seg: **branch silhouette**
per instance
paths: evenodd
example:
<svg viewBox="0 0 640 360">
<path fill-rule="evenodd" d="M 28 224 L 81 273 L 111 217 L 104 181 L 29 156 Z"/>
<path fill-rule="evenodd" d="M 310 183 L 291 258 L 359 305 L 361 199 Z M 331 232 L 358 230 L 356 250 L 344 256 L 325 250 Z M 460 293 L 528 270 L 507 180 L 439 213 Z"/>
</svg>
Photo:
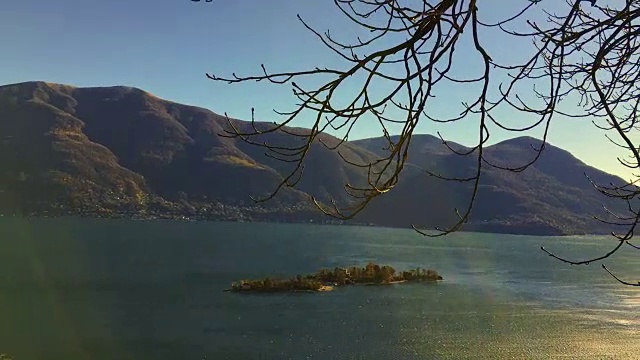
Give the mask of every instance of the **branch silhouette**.
<svg viewBox="0 0 640 360">
<path fill-rule="evenodd" d="M 284 119 L 274 124 L 256 123 L 253 109 L 250 129 L 238 129 L 229 118 L 229 128 L 223 136 L 237 138 L 263 149 L 271 157 L 295 165 L 270 195 L 257 201 L 266 201 L 274 197 L 282 188 L 295 186 L 303 175 L 304 162 L 313 144 L 319 144 L 340 154 L 344 162 L 367 171 L 369 180 L 365 186 L 345 185 L 345 191 L 354 199 L 348 206 L 326 205 L 314 198 L 313 203 L 326 215 L 344 220 L 352 218 L 362 211 L 376 198 L 394 189 L 407 162 L 409 146 L 418 123 L 450 124 L 472 119 L 477 130 L 477 143 L 465 152 L 454 149 L 441 137 L 442 143 L 454 154 L 474 157 L 474 170 L 469 176 L 453 177 L 425 169 L 429 175 L 448 181 L 469 183 L 472 191 L 465 208 L 454 210 L 457 221 L 447 228 L 423 229 L 417 224 L 412 225 L 417 232 L 428 237 L 442 236 L 461 229 L 467 223 L 476 203 L 478 190 L 484 167 L 521 173 L 536 162 L 544 151 L 551 122 L 558 117 L 585 119 L 607 134 L 608 139 L 629 153 L 629 158 L 617 160 L 631 170 L 640 167 L 640 151 L 633 141 L 634 132 L 638 130 L 636 115 L 640 98 L 640 46 L 636 37 L 640 32 L 640 2 L 630 0 L 600 6 L 595 0 L 565 0 L 555 13 L 548 11 L 544 0 L 519 0 L 520 9 L 502 19 L 483 19 L 496 4 L 474 0 L 401 1 L 397 0 L 334 0 L 334 4 L 344 16 L 369 35 L 350 42 L 337 41 L 330 33 L 317 31 L 298 15 L 300 23 L 318 39 L 320 45 L 340 57 L 344 66 L 332 68 L 316 68 L 272 73 L 263 64 L 259 73 L 247 76 L 206 74 L 210 80 L 232 84 L 263 81 L 290 87 L 298 102 L 291 111 L 275 111 Z M 571 264 L 587 264 L 609 258 L 626 244 L 637 250 L 630 242 L 640 218 L 638 203 L 640 192 L 634 181 L 619 185 L 597 184 L 589 178 L 594 188 L 604 196 L 626 203 L 626 213 L 616 213 L 606 208 L 607 216 L 598 220 L 624 230 L 611 233 L 619 241 L 612 250 L 589 259 L 571 260 L 542 247 L 542 251 L 559 260 Z M 524 164 L 512 165 L 499 164 L 486 157 L 484 149 L 494 127 L 515 134 L 538 128 L 542 131 L 542 145 L 534 148 L 535 156 Z M 387 142 L 388 154 L 368 163 L 358 164 L 347 159 L 339 152 L 355 125 L 364 122 L 376 124 Z M 444 86 L 459 86 L 466 89 L 460 112 L 453 117 L 437 116 L 431 109 L 436 99 L 437 90 Z M 503 37 L 532 43 L 531 54 L 518 63 L 490 51 L 497 32 Z M 267 133 L 284 133 L 300 140 L 300 145 L 285 147 L 256 140 Z M 498 116 L 499 109 L 508 109 L 530 120 L 526 126 L 514 127 Z M 472 63 L 478 73 L 470 77 L 459 77 L 452 69 L 459 63 Z M 294 122 L 308 113 L 313 114 L 313 122 L 308 131 L 291 131 Z M 319 137 L 327 131 L 344 131 L 338 144 L 328 144 Z M 355 79 L 361 79 L 361 85 L 347 96 L 342 94 Z M 391 137 L 390 126 L 402 126 L 398 136 Z M 640 284 L 622 281 L 603 265 L 604 269 L 623 284 L 636 286 Z M 302 84 L 309 78 L 321 85 L 306 86 Z M 576 100 L 572 106 L 564 106 L 567 100 Z"/>
</svg>

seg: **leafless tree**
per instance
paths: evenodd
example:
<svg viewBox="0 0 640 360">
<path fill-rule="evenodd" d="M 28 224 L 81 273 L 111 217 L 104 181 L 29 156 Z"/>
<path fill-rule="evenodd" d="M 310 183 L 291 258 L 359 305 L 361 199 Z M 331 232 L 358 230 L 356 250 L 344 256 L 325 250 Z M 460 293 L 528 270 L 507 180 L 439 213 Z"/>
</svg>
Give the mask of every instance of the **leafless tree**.
<svg viewBox="0 0 640 360">
<path fill-rule="evenodd" d="M 640 45 L 636 37 L 640 31 L 640 0 L 566 0 L 560 4 L 552 0 L 513 0 L 519 7 L 509 16 L 496 20 L 490 8 L 505 5 L 497 1 L 455 0 L 334 0 L 335 6 L 350 20 L 370 35 L 347 43 L 336 40 L 328 31 L 320 33 L 298 16 L 304 27 L 317 36 L 323 46 L 341 57 L 344 65 L 338 68 L 314 68 L 296 71 L 271 73 L 262 64 L 262 72 L 256 75 L 225 77 L 207 73 L 211 80 L 232 83 L 264 81 L 291 87 L 298 102 L 292 111 L 276 112 L 284 118 L 270 127 L 257 126 L 252 116 L 252 129 L 248 131 L 231 126 L 227 136 L 236 137 L 265 149 L 272 157 L 296 165 L 269 197 L 255 201 L 266 201 L 284 187 L 296 185 L 302 175 L 304 161 L 313 143 L 320 142 L 340 154 L 340 145 L 347 140 L 352 129 L 360 121 L 375 121 L 388 141 L 389 155 L 367 164 L 348 163 L 367 169 L 369 176 L 368 187 L 345 185 L 346 190 L 355 200 L 351 206 L 328 208 L 314 199 L 315 203 L 325 214 L 342 219 L 350 219 L 360 212 L 375 198 L 393 189 L 397 183 L 407 159 L 412 136 L 419 122 L 451 123 L 470 118 L 477 122 L 477 144 L 464 153 L 454 149 L 441 137 L 443 143 L 454 153 L 475 158 L 475 174 L 466 178 L 448 178 L 432 172 L 430 174 L 447 180 L 472 183 L 474 190 L 465 209 L 457 210 L 458 220 L 454 226 L 433 233 L 414 228 L 424 236 L 442 236 L 460 229 L 467 221 L 473 208 L 483 167 L 496 167 L 506 171 L 521 172 L 534 163 L 543 151 L 551 121 L 557 118 L 579 118 L 588 120 L 608 135 L 608 139 L 629 153 L 629 158 L 617 160 L 627 168 L 636 169 L 640 166 L 640 149 L 634 144 L 640 89 Z M 638 203 L 640 191 L 633 180 L 623 185 L 592 184 L 600 193 L 626 203 L 628 211 L 623 214 L 610 212 L 610 217 L 602 220 L 623 231 L 611 233 L 617 240 L 615 247 L 605 254 L 587 260 L 570 260 L 542 248 L 548 255 L 570 264 L 587 264 L 607 258 L 626 245 L 639 249 L 630 242 L 640 218 Z M 491 128 L 515 132 L 543 128 L 543 144 L 532 161 L 513 168 L 494 163 L 484 157 L 483 149 L 491 134 Z M 455 85 L 473 90 L 469 98 L 461 102 L 461 112 L 455 116 L 439 118 L 429 111 L 438 88 Z M 521 61 L 505 60 L 489 46 L 496 36 L 531 42 L 531 53 Z M 284 147 L 256 141 L 256 137 L 270 132 L 283 132 L 303 140 L 298 147 Z M 503 108 L 514 109 L 531 121 L 527 124 L 516 128 L 495 114 Z M 294 121 L 309 112 L 314 115 L 315 121 L 307 132 L 289 130 Z M 456 75 L 455 65 L 476 61 L 477 75 L 462 78 Z M 342 133 L 339 144 L 326 144 L 318 136 L 329 130 Z M 362 82 L 357 91 L 349 94 L 345 103 L 344 85 L 355 79 Z M 321 86 L 305 86 L 301 83 L 309 78 L 320 80 Z M 388 127 L 401 126 L 400 136 L 391 138 Z M 623 280 L 613 274 L 603 265 L 604 269 L 623 284 L 636 286 L 640 284 Z M 555 3 L 554 12 L 548 10 L 550 3 Z"/>
</svg>

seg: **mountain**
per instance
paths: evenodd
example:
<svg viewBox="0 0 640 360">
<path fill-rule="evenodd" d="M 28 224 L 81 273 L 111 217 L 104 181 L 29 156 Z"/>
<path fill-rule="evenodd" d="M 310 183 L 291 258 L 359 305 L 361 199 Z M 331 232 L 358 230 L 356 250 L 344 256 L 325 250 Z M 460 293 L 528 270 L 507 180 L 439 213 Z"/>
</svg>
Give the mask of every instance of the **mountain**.
<svg viewBox="0 0 640 360">
<path fill-rule="evenodd" d="M 271 125 L 265 122 L 252 123 L 225 117 L 204 109 L 163 100 L 140 89 L 122 86 L 83 88 L 39 81 L 0 86 L 0 213 L 41 214 L 81 214 L 93 216 L 183 216 L 212 219 L 288 221 L 328 221 L 310 202 L 311 195 L 326 204 L 348 205 L 353 200 L 344 190 L 344 184 L 363 185 L 367 183 L 367 170 L 349 165 L 334 151 L 330 151 L 318 141 L 311 145 L 301 179 L 294 188 L 286 187 L 270 201 L 254 204 L 250 197 L 267 197 L 293 168 L 294 164 L 276 160 L 265 153 L 264 149 L 237 139 L 220 136 L 231 126 L 249 131 L 253 125 L 264 130 Z M 585 171 L 603 183 L 623 181 L 586 165 L 564 150 L 548 145 L 540 160 L 523 173 L 516 174 L 487 167 L 484 171 L 477 202 L 466 230 L 540 234 L 598 233 L 612 230 L 591 219 L 593 215 L 601 215 L 603 202 L 612 209 L 620 206 L 598 194 L 581 174 Z M 411 141 L 408 162 L 396 188 L 374 200 L 354 221 L 388 226 L 444 226 L 455 221 L 454 207 L 465 208 L 471 184 L 448 182 L 426 175 L 425 168 L 446 175 L 470 175 L 476 162 L 472 156 L 462 157 L 451 153 L 437 137 L 417 134 Z M 531 145 L 540 146 L 539 139 L 517 138 L 485 148 L 486 159 L 499 164 L 522 163 L 534 155 Z M 385 154 L 385 139 L 375 138 L 344 143 L 340 147 L 340 154 L 354 163 L 368 163 Z M 300 146 L 300 138 L 280 132 L 261 134 L 253 140 L 285 147 Z M 322 143 L 336 144 L 338 139 L 322 133 Z M 304 132 L 309 130 L 288 128 L 286 132 Z M 450 144 L 459 149 L 465 149 L 461 144 Z"/>
<path fill-rule="evenodd" d="M 484 164 L 477 197 L 467 230 L 494 232 L 557 234 L 608 233 L 613 228 L 594 219 L 596 215 L 602 218 L 611 220 L 603 206 L 623 214 L 625 210 L 624 203 L 618 200 L 605 197 L 594 188 L 585 175 L 589 176 L 595 183 L 623 185 L 622 179 L 586 165 L 568 152 L 547 143 L 538 160 L 525 170 L 517 173 L 500 169 Z M 465 156 L 455 154 L 444 145 L 441 139 L 428 135 L 414 135 L 409 148 L 408 162 L 418 167 L 444 176 L 464 178 L 475 175 L 477 163 L 476 151 Z M 466 209 L 468 197 L 472 192 L 472 183 L 451 182 L 424 175 L 412 175 L 405 178 L 405 186 L 399 186 L 386 202 L 388 207 L 397 207 L 401 204 L 413 204 L 415 211 L 408 211 L 405 218 L 396 221 L 410 221 L 419 225 L 420 217 L 415 215 L 425 211 L 428 206 L 419 207 L 420 199 L 429 199 L 425 187 L 444 188 L 458 195 L 447 201 L 450 213 L 453 204 L 460 209 Z M 534 159 L 543 141 L 530 137 L 518 137 L 484 148 L 484 157 L 489 163 L 503 167 L 514 168 L 525 165 Z M 385 148 L 387 141 L 384 137 L 354 141 L 353 143 L 375 153 L 379 156 L 385 156 L 388 152 Z M 446 144 L 459 152 L 472 150 L 454 142 Z M 430 178 L 430 185 L 425 186 L 426 178 Z M 435 196 L 442 190 L 434 190 Z"/>
<path fill-rule="evenodd" d="M 255 206 L 249 196 L 264 197 L 276 188 L 291 165 L 282 163 L 264 155 L 264 150 L 239 140 L 220 136 L 229 128 L 228 121 L 238 128 L 249 128 L 249 123 L 225 118 L 207 110 L 163 100 L 139 89 L 127 87 L 82 88 L 41 82 L 29 82 L 0 87 L 0 132 L 2 136 L 0 159 L 4 171 L 0 175 L 0 211 L 7 213 L 21 212 L 62 211 L 107 215 L 120 212 L 137 213 L 144 212 L 185 214 L 206 213 L 215 218 L 223 217 L 221 211 L 231 210 L 230 218 L 244 217 L 253 218 L 270 215 L 277 220 L 295 215 L 304 218 L 323 218 L 309 200 L 310 194 L 325 202 L 334 197 L 348 200 L 342 189 L 344 183 L 349 181 L 357 183 L 363 180 L 363 170 L 347 167 L 336 153 L 316 144 L 310 152 L 306 174 L 299 186 L 300 190 L 286 187 L 271 201 Z M 256 140 L 292 147 L 297 139 L 283 134 L 269 134 Z M 346 143 L 343 150 L 355 161 L 366 161 L 374 155 Z"/>
</svg>

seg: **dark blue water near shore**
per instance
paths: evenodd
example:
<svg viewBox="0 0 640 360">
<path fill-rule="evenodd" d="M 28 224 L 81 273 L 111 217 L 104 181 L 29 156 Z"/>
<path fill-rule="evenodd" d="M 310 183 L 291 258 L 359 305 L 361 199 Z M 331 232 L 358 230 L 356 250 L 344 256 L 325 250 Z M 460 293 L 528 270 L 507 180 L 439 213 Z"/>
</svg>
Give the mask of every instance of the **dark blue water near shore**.
<svg viewBox="0 0 640 360">
<path fill-rule="evenodd" d="M 436 239 L 423 238 L 410 230 L 350 227 L 232 223 L 144 222 L 116 220 L 1 218 L 0 223 L 0 351 L 18 359 L 346 359 L 581 358 L 632 359 L 640 353 L 640 292 L 618 284 L 597 265 L 572 267 L 552 259 L 539 250 L 540 244 L 574 257 L 593 256 L 614 245 L 608 237 L 580 237 L 548 238 L 462 233 Z M 326 293 L 251 295 L 223 293 L 233 280 L 313 272 L 323 267 L 363 265 L 370 261 L 402 268 L 421 266 L 436 269 L 446 280 L 438 284 L 402 284 L 385 287 L 349 287 Z M 630 249 L 608 260 L 611 269 L 625 276 L 640 276 L 640 257 Z"/>
</svg>

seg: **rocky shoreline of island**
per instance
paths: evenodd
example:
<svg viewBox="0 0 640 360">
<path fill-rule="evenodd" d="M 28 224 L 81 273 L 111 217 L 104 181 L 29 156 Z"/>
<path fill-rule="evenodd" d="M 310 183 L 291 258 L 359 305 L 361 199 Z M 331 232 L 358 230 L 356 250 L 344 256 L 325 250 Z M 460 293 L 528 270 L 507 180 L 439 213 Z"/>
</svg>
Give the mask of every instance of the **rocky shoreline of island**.
<svg viewBox="0 0 640 360">
<path fill-rule="evenodd" d="M 336 267 L 332 270 L 328 269 L 322 269 L 313 274 L 299 275 L 289 278 L 269 278 L 250 280 L 242 280 L 232 283 L 230 288 L 223 291 L 228 292 L 258 292 L 262 293 L 277 292 L 322 292 L 331 291 L 338 287 L 353 285 L 388 285 L 412 282 L 435 282 L 444 280 L 435 270 L 419 268 L 397 272 L 393 267 L 386 265 L 381 266 L 374 263 L 369 263 L 363 267 L 352 266 L 347 268 Z"/>
</svg>

